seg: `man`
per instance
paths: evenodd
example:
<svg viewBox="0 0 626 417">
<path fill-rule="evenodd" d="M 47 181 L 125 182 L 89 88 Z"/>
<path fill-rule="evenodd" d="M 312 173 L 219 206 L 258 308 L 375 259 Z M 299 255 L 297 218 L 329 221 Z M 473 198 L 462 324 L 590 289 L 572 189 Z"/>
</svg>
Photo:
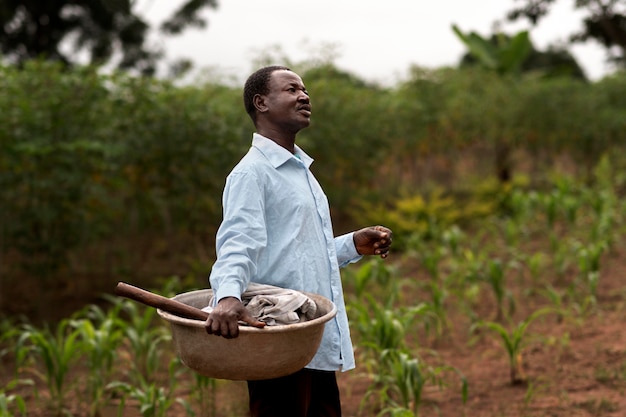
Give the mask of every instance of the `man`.
<svg viewBox="0 0 626 417">
<path fill-rule="evenodd" d="M 250 150 L 228 176 L 223 197 L 224 218 L 217 234 L 217 259 L 211 271 L 210 280 L 217 303 L 205 324 L 207 333 L 228 338 L 238 337 L 238 320 L 257 327 L 266 325 L 250 315 L 241 302 L 241 296 L 250 282 L 254 282 L 320 294 L 332 300 L 339 309 L 335 319 L 327 323 L 321 345 L 312 361 L 302 370 L 286 377 L 263 381 L 248 381 L 252 417 L 329 417 L 342 415 L 335 371 L 354 369 L 354 358 L 340 278 L 339 268 L 360 259 L 362 255 L 378 255 L 387 258 L 392 238 L 391 230 L 381 226 L 370 227 L 337 237 L 333 236 L 328 202 L 320 186 L 309 169 L 313 160 L 295 144 L 296 133 L 310 125 L 311 111 L 310 98 L 301 78 L 287 67 L 271 66 L 258 70 L 247 79 L 244 89 L 244 105 L 256 128 Z"/>
</svg>

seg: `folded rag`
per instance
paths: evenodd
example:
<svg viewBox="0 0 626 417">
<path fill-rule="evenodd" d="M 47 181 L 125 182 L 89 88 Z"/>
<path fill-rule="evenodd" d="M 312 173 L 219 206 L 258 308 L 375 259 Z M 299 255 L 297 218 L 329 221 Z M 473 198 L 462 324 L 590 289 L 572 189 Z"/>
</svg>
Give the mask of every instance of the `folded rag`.
<svg viewBox="0 0 626 417">
<path fill-rule="evenodd" d="M 317 306 L 313 300 L 302 292 L 297 291 L 264 284 L 250 283 L 247 289 L 242 295 L 242 302 L 253 316 L 259 320 L 264 322 L 268 325 L 285 325 L 297 323 L 313 319 L 316 314 Z M 212 296 L 209 305 L 201 310 L 211 313 L 214 300 Z"/>
</svg>

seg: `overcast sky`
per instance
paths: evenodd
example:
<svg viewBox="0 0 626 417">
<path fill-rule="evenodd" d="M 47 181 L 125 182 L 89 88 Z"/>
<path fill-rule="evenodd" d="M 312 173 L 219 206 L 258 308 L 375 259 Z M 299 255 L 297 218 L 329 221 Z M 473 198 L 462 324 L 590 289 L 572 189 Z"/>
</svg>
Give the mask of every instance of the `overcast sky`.
<svg viewBox="0 0 626 417">
<path fill-rule="evenodd" d="M 242 81 L 253 69 L 253 62 L 261 53 L 277 46 L 293 61 L 299 61 L 317 53 L 325 45 L 333 45 L 337 56 L 334 61 L 337 66 L 367 80 L 390 84 L 404 77 L 412 64 L 428 68 L 456 65 L 466 49 L 452 31 L 451 24 L 457 24 L 463 32 L 475 31 L 486 37 L 492 33 L 495 20 L 504 20 L 507 11 L 515 5 L 515 0 L 286 0 L 219 0 L 218 10 L 209 10 L 204 13 L 208 20 L 208 27 L 203 30 L 189 30 L 179 37 L 158 39 L 165 47 L 168 59 L 183 57 L 191 58 L 197 68 L 212 68 L 220 73 Z M 566 41 L 568 35 L 581 26 L 582 13 L 573 9 L 574 0 L 559 0 L 548 17 L 530 32 L 532 41 L 537 49 L 545 49 L 547 45 Z M 571 47 L 571 51 L 590 78 L 598 79 L 611 70 L 604 63 L 604 50 L 596 44 Z M 138 0 L 137 10 L 153 22 L 158 22 L 171 13 L 178 1 L 152 0 Z M 524 21 L 513 25 L 505 22 L 500 28 L 508 34 L 530 27 Z"/>
</svg>

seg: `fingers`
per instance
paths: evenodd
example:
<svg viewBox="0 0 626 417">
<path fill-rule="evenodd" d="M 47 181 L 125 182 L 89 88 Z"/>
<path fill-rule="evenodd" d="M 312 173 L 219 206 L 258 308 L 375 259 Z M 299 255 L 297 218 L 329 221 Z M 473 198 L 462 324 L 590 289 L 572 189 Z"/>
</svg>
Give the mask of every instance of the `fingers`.
<svg viewBox="0 0 626 417">
<path fill-rule="evenodd" d="M 357 251 L 361 255 L 379 255 L 385 259 L 388 255 L 390 246 L 392 242 L 392 234 L 391 230 L 383 226 L 378 225 L 361 229 L 354 234 L 354 241 Z"/>
<path fill-rule="evenodd" d="M 243 305 L 240 300 L 232 297 L 228 297 L 221 300 L 211 313 L 205 323 L 205 329 L 208 334 L 219 336 L 229 339 L 235 338 L 239 336 L 239 322 L 241 321 L 251 326 L 259 328 L 265 327 L 266 323 L 258 320 L 250 314 L 248 310 Z"/>
<path fill-rule="evenodd" d="M 378 225 L 373 228 L 375 230 L 379 232 L 379 238 L 382 244 L 383 243 L 387 243 L 387 245 L 390 245 L 392 240 L 392 231 L 389 229 L 383 226 Z"/>
<path fill-rule="evenodd" d="M 373 244 L 374 250 L 374 255 L 380 255 L 382 259 L 388 257 L 391 244 L 392 244 L 392 231 L 386 227 L 378 225 L 372 228 L 378 232 L 378 240 Z"/>
<path fill-rule="evenodd" d="M 222 299 L 221 299 L 212 311 L 205 323 L 205 329 L 208 334 L 220 336 L 224 337 L 228 339 L 239 337 L 239 328 L 238 321 L 247 311 L 239 299 L 232 297 L 227 297 Z"/>
<path fill-rule="evenodd" d="M 237 320 L 233 323 L 229 320 L 221 320 L 215 319 L 210 316 L 207 320 L 205 324 L 205 328 L 208 334 L 212 335 L 221 336 L 227 339 L 235 338 L 239 336 L 239 329 Z"/>
</svg>

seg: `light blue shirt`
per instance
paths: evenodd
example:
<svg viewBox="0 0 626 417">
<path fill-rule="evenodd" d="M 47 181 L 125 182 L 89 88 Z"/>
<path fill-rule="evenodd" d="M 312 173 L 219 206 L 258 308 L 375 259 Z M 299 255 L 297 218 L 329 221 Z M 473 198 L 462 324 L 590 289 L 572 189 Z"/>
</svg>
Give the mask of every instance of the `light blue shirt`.
<svg viewBox="0 0 626 417">
<path fill-rule="evenodd" d="M 254 133 L 251 148 L 228 176 L 223 195 L 223 220 L 218 230 L 216 240 L 217 258 L 210 275 L 210 282 L 217 300 L 230 296 L 240 298 L 250 281 L 319 294 L 333 300 L 338 310 L 336 317 L 327 323 L 320 348 L 307 368 L 332 371 L 353 369 L 355 365 L 339 269 L 344 266 L 361 258 L 354 245 L 352 232 L 335 238 L 333 234 L 328 199 L 309 169 L 313 159 L 296 146 L 296 156 L 271 140 Z"/>
</svg>

